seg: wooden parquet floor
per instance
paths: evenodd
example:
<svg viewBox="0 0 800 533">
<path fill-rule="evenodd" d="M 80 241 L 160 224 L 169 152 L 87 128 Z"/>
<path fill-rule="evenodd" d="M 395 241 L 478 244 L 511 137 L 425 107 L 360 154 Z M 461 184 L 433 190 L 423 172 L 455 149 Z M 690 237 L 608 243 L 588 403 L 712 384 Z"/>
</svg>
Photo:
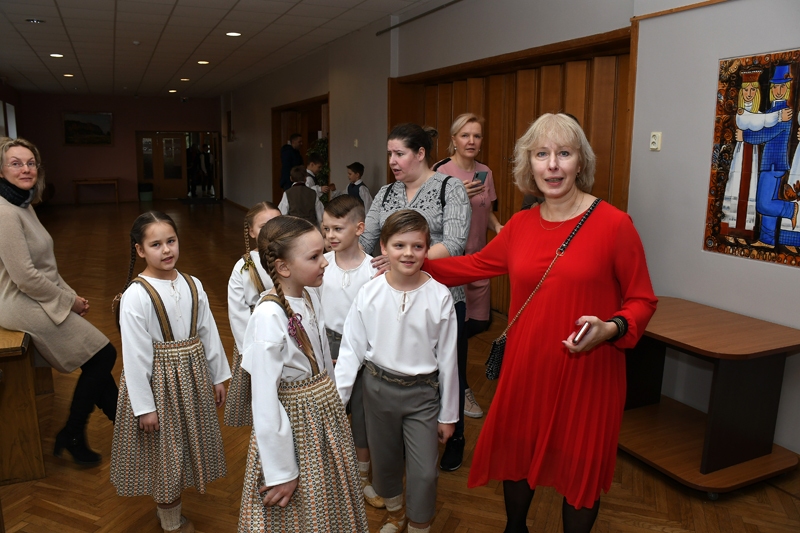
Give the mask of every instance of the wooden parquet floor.
<svg viewBox="0 0 800 533">
<path fill-rule="evenodd" d="M 88 431 L 89 444 L 104 456 L 100 466 L 80 469 L 67 458 L 57 460 L 52 454 L 55 435 L 65 421 L 77 374 L 65 375 L 55 373 L 55 393 L 37 397 L 47 474 L 44 479 L 0 487 L 0 499 L 7 533 L 139 532 L 160 533 L 151 498 L 119 498 L 109 481 L 109 463 L 112 441 L 112 424 L 98 411 L 92 415 Z M 620 452 L 611 491 L 603 497 L 595 532 L 634 532 L 771 533 L 800 531 L 800 475 L 796 472 L 721 496 L 715 503 Z M 54 238 L 60 273 L 79 293 L 90 300 L 91 310 L 87 318 L 106 334 L 119 349 L 119 337 L 109 308 L 112 297 L 122 289 L 129 260 L 129 230 L 141 207 L 132 203 L 118 205 L 53 206 L 42 209 L 39 216 Z M 155 207 L 169 213 L 177 222 L 182 250 L 178 268 L 197 276 L 203 283 L 230 358 L 232 341 L 226 310 L 227 281 L 232 267 L 243 252 L 242 233 L 243 212 L 229 205 L 186 205 L 176 202 L 156 202 Z M 496 482 L 473 490 L 465 487 L 473 450 L 483 419 L 467 419 L 465 466 L 453 473 L 440 473 L 437 512 L 432 529 L 435 533 L 501 533 L 505 525 L 501 485 Z M 211 484 L 204 496 L 191 489 L 183 493 L 184 513 L 194 521 L 198 532 L 235 532 L 250 428 L 222 428 L 229 476 Z M 483 377 L 483 364 L 491 339 L 501 331 L 502 324 L 497 320 L 490 331 L 470 341 L 469 379 L 477 399 L 485 411 L 490 407 L 495 385 Z M 531 532 L 561 532 L 561 497 L 551 489 L 538 488 L 527 522 Z M 385 513 L 367 507 L 371 527 L 374 532 Z M 122 364 L 120 356 L 114 371 L 118 379 Z"/>
</svg>

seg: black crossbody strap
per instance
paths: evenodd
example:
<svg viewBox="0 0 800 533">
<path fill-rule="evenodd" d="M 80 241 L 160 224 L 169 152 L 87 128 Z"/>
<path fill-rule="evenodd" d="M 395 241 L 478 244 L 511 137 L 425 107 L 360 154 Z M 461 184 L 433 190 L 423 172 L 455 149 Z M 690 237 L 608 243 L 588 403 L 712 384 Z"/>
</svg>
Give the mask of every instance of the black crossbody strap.
<svg viewBox="0 0 800 533">
<path fill-rule="evenodd" d="M 598 204 L 602 201 L 598 197 L 587 210 L 583 216 L 561 246 L 557 250 L 553 259 L 540 280 L 528 298 L 518 311 L 512 320 L 510 321 L 498 340 L 506 337 L 509 330 L 516 321 L 538 290 L 554 265 L 558 258 L 564 254 L 566 249 L 579 230 L 583 225 Z"/>
</svg>

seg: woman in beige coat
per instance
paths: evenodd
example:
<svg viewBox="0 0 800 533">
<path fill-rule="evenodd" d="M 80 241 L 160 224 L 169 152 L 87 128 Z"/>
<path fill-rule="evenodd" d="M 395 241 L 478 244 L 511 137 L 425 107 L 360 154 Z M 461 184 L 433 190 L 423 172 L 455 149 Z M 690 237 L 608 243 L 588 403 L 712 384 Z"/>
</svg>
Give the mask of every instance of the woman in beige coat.
<svg viewBox="0 0 800 533">
<path fill-rule="evenodd" d="M 36 349 L 48 363 L 61 372 L 68 373 L 80 367 L 82 371 L 75 389 L 67 423 L 56 437 L 54 455 L 60 456 L 63 449 L 67 449 L 77 464 L 93 465 L 100 462 L 101 456 L 87 447 L 84 428 L 95 405 L 103 410 L 110 420 L 115 421 L 117 401 L 117 386 L 111 374 L 116 358 L 116 349 L 102 333 L 82 317 L 89 311 L 89 302 L 78 295 L 58 274 L 52 238 L 39 221 L 30 203 L 40 200 L 44 187 L 44 174 L 38 149 L 25 139 L 0 139 L 0 327 L 30 333 Z"/>
</svg>

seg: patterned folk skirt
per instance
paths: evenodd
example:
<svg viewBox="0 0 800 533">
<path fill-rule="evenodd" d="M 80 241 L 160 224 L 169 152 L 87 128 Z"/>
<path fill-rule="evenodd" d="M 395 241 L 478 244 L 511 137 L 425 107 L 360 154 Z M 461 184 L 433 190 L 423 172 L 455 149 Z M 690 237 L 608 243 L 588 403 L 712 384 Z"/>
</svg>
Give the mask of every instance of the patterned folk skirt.
<svg viewBox="0 0 800 533">
<path fill-rule="evenodd" d="M 149 434 L 139 429 L 138 418 L 133 413 L 125 378 L 124 370 L 120 381 L 118 405 L 114 432 L 110 473 L 111 481 L 120 496 L 151 495 L 158 504 L 174 502 L 185 488 L 193 486 L 201 493 L 205 493 L 206 484 L 226 475 L 226 465 L 221 434 L 210 376 L 202 344 L 197 336 L 186 340 L 170 342 L 153 342 L 154 356 L 151 383 L 159 421 L 159 431 Z"/>
<path fill-rule="evenodd" d="M 278 395 L 292 426 L 296 457 L 300 471 L 298 485 L 286 508 L 265 506 L 258 490 L 264 483 L 255 433 L 251 433 L 238 528 L 239 533 L 251 532 L 302 533 L 313 531 L 324 533 L 368 533 L 368 527 L 354 446 L 345 411 L 333 381 L 324 372 L 309 379 L 298 382 L 280 384 Z"/>
<path fill-rule="evenodd" d="M 224 414 L 224 424 L 231 427 L 248 426 L 252 426 L 252 410 L 251 381 L 249 373 L 241 367 L 242 356 L 237 347 L 234 343 L 232 373 L 232 377 L 227 396 Z"/>
</svg>

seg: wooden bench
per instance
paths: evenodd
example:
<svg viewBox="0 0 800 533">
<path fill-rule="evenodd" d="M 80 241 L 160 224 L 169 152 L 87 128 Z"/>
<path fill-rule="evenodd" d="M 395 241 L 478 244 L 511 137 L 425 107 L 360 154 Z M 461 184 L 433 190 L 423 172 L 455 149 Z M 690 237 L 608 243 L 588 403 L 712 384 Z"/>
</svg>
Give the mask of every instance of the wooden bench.
<svg viewBox="0 0 800 533">
<path fill-rule="evenodd" d="M 87 179 L 79 179 L 73 180 L 74 190 L 75 204 L 79 205 L 80 201 L 79 196 L 79 187 L 82 185 L 114 185 L 115 200 L 118 205 L 119 203 L 118 186 L 119 178 L 89 178 Z"/>
<path fill-rule="evenodd" d="M 687 486 L 707 492 L 712 500 L 720 493 L 728 492 L 796 468 L 799 455 L 773 443 L 786 357 L 800 350 L 800 330 L 779 325 L 677 298 L 660 297 L 657 310 L 639 343 L 627 353 L 627 401 L 619 441 L 621 449 Z M 713 364 L 713 378 L 707 414 L 661 395 L 663 372 L 667 346 Z"/>
<path fill-rule="evenodd" d="M 33 366 L 33 348 L 30 337 L 27 333 L 6 330 L 0 327 L 0 419 L 2 423 L 0 434 L 0 485 L 38 479 L 45 477 L 45 471 L 36 404 L 36 372 Z M 46 368 L 47 372 L 52 380 L 51 368 Z"/>
</svg>

